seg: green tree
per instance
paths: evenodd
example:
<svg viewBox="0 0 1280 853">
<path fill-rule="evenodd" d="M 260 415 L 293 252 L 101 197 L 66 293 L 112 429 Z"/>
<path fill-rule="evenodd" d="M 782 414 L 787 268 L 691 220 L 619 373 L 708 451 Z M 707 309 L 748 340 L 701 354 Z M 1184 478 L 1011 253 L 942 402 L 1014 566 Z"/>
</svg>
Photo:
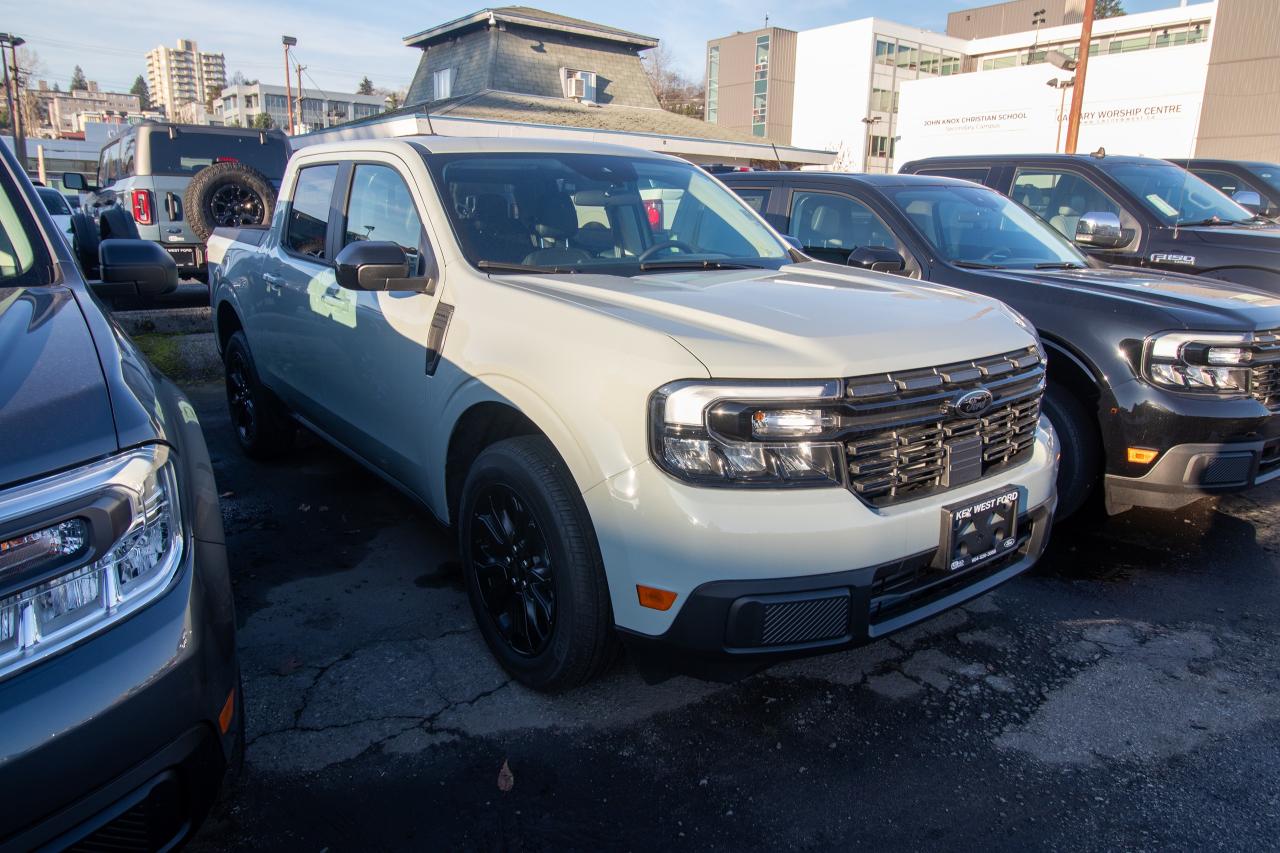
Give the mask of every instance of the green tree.
<svg viewBox="0 0 1280 853">
<path fill-rule="evenodd" d="M 130 90 L 130 94 L 138 96 L 141 110 L 146 111 L 150 110 L 151 105 L 149 89 L 146 81 L 142 75 L 138 75 L 135 80 Z"/>
<path fill-rule="evenodd" d="M 1095 18 L 1099 19 L 1116 17 L 1125 15 L 1122 0 L 1095 0 L 1095 8 L 1094 10 Z"/>
<path fill-rule="evenodd" d="M 259 112 L 255 117 L 253 123 L 253 128 L 263 130 L 273 129 L 275 125 L 271 115 L 265 112 Z"/>
<path fill-rule="evenodd" d="M 374 85 L 367 75 L 362 78 L 357 89 L 357 93 L 363 95 L 374 95 Z"/>
<path fill-rule="evenodd" d="M 81 66 L 75 65 L 69 88 L 71 91 L 80 90 L 87 90 L 88 86 L 87 80 Z"/>
</svg>

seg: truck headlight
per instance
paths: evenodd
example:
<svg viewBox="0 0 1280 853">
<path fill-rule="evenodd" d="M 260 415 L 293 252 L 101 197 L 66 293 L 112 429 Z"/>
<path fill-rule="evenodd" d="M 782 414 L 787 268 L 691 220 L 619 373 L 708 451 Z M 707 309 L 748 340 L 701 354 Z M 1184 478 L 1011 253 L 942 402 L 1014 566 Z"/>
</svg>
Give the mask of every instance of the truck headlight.
<svg viewBox="0 0 1280 853">
<path fill-rule="evenodd" d="M 1143 368 L 1147 379 L 1156 385 L 1182 391 L 1248 394 L 1253 354 L 1251 333 L 1191 332 L 1167 332 L 1148 337 L 1144 346 Z"/>
<path fill-rule="evenodd" d="M 60 475 L 0 493 L 0 629 L 0 678 L 13 673 L 119 620 L 154 600 L 168 585 L 180 563 L 183 539 L 175 472 L 167 448 L 157 445 L 136 450 Z M 23 521 L 51 514 L 55 517 L 29 528 Z"/>
<path fill-rule="evenodd" d="M 653 394 L 650 406 L 651 455 L 657 465 L 675 478 L 698 485 L 742 487 L 828 487 L 845 485 L 844 446 L 834 439 L 841 429 L 839 406 L 843 385 L 838 379 L 809 382 L 684 381 L 668 384 Z"/>
</svg>

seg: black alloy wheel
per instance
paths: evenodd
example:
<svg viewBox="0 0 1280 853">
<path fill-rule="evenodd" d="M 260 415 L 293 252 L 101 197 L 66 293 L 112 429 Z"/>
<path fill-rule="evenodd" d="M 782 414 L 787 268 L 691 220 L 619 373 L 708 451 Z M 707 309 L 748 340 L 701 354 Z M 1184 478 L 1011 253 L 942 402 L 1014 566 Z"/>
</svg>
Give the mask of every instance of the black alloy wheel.
<svg viewBox="0 0 1280 853">
<path fill-rule="evenodd" d="M 232 422 L 242 446 L 251 446 L 257 438 L 257 413 L 246 360 L 243 353 L 236 348 L 227 353 L 226 372 L 226 388 L 228 407 Z"/>
<path fill-rule="evenodd" d="M 229 414 L 239 446 L 250 458 L 267 459 L 287 451 L 293 444 L 297 426 L 278 400 L 261 384 L 244 332 L 236 331 L 229 338 L 223 354 L 225 370 L 225 388 Z"/>
<path fill-rule="evenodd" d="M 208 217 L 217 227 L 234 227 L 263 224 L 265 220 L 265 205 L 263 199 L 251 189 L 239 183 L 228 183 L 218 188 L 210 195 L 208 203 Z"/>
<path fill-rule="evenodd" d="M 474 499 L 470 526 L 473 561 L 479 594 L 487 614 L 501 638 L 512 652 L 522 657 L 533 657 L 545 651 L 552 639 L 556 616 L 556 595 L 552 561 L 546 538 L 532 509 L 513 489 L 503 483 L 490 483 Z"/>
</svg>

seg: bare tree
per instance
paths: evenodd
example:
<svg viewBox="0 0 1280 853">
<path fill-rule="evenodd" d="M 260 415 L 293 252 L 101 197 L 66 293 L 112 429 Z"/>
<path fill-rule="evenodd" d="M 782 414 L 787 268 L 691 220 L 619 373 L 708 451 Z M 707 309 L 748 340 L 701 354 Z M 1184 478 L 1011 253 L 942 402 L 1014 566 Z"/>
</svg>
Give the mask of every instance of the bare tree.
<svg viewBox="0 0 1280 853">
<path fill-rule="evenodd" d="M 647 75 L 662 108 L 671 112 L 700 117 L 703 111 L 704 85 L 689 78 L 678 69 L 670 52 L 664 45 L 661 44 L 645 53 L 642 60 Z"/>
</svg>

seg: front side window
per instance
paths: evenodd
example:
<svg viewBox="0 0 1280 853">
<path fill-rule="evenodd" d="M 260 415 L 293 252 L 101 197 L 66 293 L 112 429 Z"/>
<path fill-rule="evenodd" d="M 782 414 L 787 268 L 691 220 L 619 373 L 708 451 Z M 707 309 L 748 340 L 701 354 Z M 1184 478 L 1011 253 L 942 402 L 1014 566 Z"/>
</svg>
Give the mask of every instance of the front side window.
<svg viewBox="0 0 1280 853">
<path fill-rule="evenodd" d="M 952 184 L 914 187 L 886 188 L 885 192 L 926 241 L 947 261 L 964 266 L 984 268 L 1024 268 L 1085 267 L 1088 262 L 1074 245 L 1023 207 L 990 189 Z"/>
<path fill-rule="evenodd" d="M 35 225 L 26 208 L 18 202 L 18 188 L 11 181 L 7 175 L 0 172 L 0 190 L 4 191 L 0 199 L 0 286 L 10 287 L 50 284 L 49 262 Z"/>
<path fill-rule="evenodd" d="M 1164 225 L 1228 224 L 1250 220 L 1253 215 L 1198 177 L 1173 164 L 1155 161 L 1148 163 L 1099 163 L 1100 168 L 1132 194 Z"/>
<path fill-rule="evenodd" d="M 808 191 L 795 191 L 792 196 L 788 233 L 798 239 L 806 252 L 816 258 L 844 263 L 854 249 L 872 247 L 891 248 L 906 257 L 906 250 L 881 219 L 862 202 L 848 196 L 824 192 Z"/>
<path fill-rule="evenodd" d="M 1068 239 L 1074 239 L 1079 219 L 1087 213 L 1109 212 L 1119 215 L 1124 225 L 1127 217 L 1120 206 L 1091 181 L 1076 173 L 1052 169 L 1019 169 L 1009 195 L 1012 199 L 1038 215 Z"/>
<path fill-rule="evenodd" d="M 732 193 L 693 164 L 646 157 L 588 154 L 495 153 L 491 154 L 429 154 L 425 158 L 466 258 L 481 270 L 513 267 L 632 275 L 673 267 L 748 267 L 777 268 L 790 261 L 788 248 Z"/>
<path fill-rule="evenodd" d="M 389 166 L 373 164 L 357 164 L 353 173 L 344 234 L 343 245 L 363 240 L 392 242 L 409 252 L 418 253 L 423 242 L 424 229 L 414 200 L 407 185 L 399 173 Z"/>
<path fill-rule="evenodd" d="M 326 237 L 334 186 L 338 169 L 337 163 L 303 167 L 299 172 L 290 206 L 283 243 L 286 249 L 294 253 L 320 259 L 325 258 Z"/>
<path fill-rule="evenodd" d="M 1254 188 L 1237 176 L 1221 171 L 1195 169 L 1193 173 L 1220 192 L 1229 197 L 1241 190 L 1253 190 Z"/>
</svg>

